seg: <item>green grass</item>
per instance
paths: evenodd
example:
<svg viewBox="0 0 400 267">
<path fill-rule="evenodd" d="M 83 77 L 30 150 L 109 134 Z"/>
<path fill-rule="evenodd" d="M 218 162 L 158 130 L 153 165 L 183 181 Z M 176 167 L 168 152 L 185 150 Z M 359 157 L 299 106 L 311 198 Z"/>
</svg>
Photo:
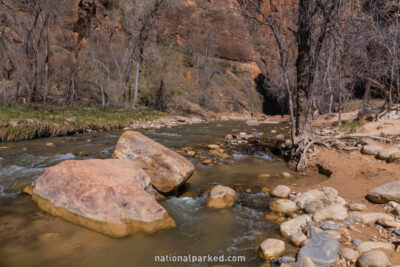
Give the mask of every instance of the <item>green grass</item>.
<svg viewBox="0 0 400 267">
<path fill-rule="evenodd" d="M 60 136 L 86 132 L 89 130 L 107 130 L 120 129 L 134 123 L 151 121 L 165 116 L 165 114 L 155 111 L 140 111 L 131 109 L 113 108 L 104 109 L 96 107 L 63 107 L 44 105 L 31 106 L 25 105 L 17 105 L 12 107 L 0 106 L 0 141 L 5 142 L 28 140 L 41 137 L 52 136 Z"/>
<path fill-rule="evenodd" d="M 350 122 L 343 122 L 341 126 L 340 127 L 341 131 L 347 132 L 350 133 L 354 133 L 361 129 L 362 128 L 362 124 L 359 122 L 354 121 Z"/>
</svg>

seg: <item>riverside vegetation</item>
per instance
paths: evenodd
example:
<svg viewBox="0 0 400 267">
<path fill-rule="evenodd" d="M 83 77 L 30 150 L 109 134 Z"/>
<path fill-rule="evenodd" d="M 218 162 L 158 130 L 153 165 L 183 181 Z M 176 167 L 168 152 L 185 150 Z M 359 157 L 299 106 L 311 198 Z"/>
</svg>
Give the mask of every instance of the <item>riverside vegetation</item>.
<svg viewBox="0 0 400 267">
<path fill-rule="evenodd" d="M 45 105 L 30 106 L 22 105 L 12 107 L 0 106 L 0 142 L 13 142 L 33 139 L 42 137 L 61 136 L 98 131 L 121 129 L 130 125 L 137 123 L 144 123 L 165 117 L 166 114 L 156 111 L 142 111 L 117 108 L 111 108 L 105 109 L 97 107 L 68 107 Z"/>
</svg>

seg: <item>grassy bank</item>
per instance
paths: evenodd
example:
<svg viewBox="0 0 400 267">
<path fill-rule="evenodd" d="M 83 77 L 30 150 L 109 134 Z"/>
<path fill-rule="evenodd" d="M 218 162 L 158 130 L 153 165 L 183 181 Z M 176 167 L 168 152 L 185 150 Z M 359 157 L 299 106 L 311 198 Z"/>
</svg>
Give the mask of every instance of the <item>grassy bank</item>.
<svg viewBox="0 0 400 267">
<path fill-rule="evenodd" d="M 11 142 L 29 140 L 36 138 L 54 136 L 62 136 L 91 131 L 103 131 L 123 128 L 134 123 L 150 121 L 163 117 L 166 114 L 155 111 L 138 111 L 130 109 L 123 109 L 117 108 L 103 109 L 92 107 L 76 107 L 38 106 L 19 105 L 11 107 L 0 106 L 0 142 Z"/>
</svg>

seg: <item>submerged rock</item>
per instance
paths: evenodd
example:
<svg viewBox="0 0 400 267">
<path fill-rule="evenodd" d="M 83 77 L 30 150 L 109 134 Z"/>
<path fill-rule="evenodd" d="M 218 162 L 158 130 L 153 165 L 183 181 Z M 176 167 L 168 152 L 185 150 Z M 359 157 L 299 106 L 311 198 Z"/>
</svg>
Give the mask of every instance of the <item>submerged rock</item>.
<svg viewBox="0 0 400 267">
<path fill-rule="evenodd" d="M 393 201 L 400 202 L 400 182 L 390 182 L 375 188 L 370 191 L 367 195 L 367 199 L 375 203 L 384 204 L 390 202 L 388 201 Z"/>
<path fill-rule="evenodd" d="M 208 195 L 206 199 L 206 206 L 210 208 L 218 209 L 230 207 L 234 205 L 236 200 L 237 196 L 236 192 L 231 188 L 226 186 L 218 185 L 212 188 Z"/>
<path fill-rule="evenodd" d="M 132 159 L 143 168 L 147 172 L 151 179 L 151 183 L 156 187 L 158 191 L 166 193 L 175 190 L 193 174 L 195 168 L 194 168 L 193 164 L 184 157 L 147 137 L 138 132 L 132 131 L 126 131 L 119 139 L 113 154 L 113 158 L 124 159 Z"/>
<path fill-rule="evenodd" d="M 114 237 L 122 237 L 137 231 L 142 231 L 151 233 L 163 229 L 169 229 L 175 227 L 175 223 L 164 208 L 157 203 L 154 197 L 156 192 L 152 187 L 148 174 L 139 166 L 130 160 L 119 160 L 115 159 L 101 160 L 92 159 L 81 161 L 65 161 L 47 169 L 33 184 L 32 197 L 41 209 L 53 215 L 58 216 L 68 221 Z"/>
</svg>

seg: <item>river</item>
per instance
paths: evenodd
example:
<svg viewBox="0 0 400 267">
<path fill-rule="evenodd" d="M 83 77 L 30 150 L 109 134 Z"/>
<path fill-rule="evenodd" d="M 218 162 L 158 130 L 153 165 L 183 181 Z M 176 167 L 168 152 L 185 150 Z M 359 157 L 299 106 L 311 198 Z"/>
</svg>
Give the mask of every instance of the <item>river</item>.
<svg viewBox="0 0 400 267">
<path fill-rule="evenodd" d="M 279 224 L 266 220 L 265 215 L 269 212 L 264 205 L 249 205 L 249 203 L 267 203 L 268 199 L 262 192 L 263 187 L 272 188 L 279 184 L 294 185 L 304 183 L 315 183 L 325 178 L 312 172 L 304 176 L 293 173 L 282 160 L 263 152 L 253 155 L 235 154 L 235 159 L 222 164 L 204 165 L 200 159 L 191 159 L 197 168 L 195 174 L 187 181 L 185 197 L 171 197 L 162 203 L 177 224 L 175 229 L 151 235 L 140 233 L 121 239 L 112 238 L 69 223 L 40 211 L 30 197 L 20 193 L 18 188 L 21 183 L 30 183 L 43 172 L 45 168 L 69 159 L 110 158 L 121 132 L 105 132 L 66 137 L 48 138 L 12 144 L 0 144 L 0 159 L 0 266 L 160 266 L 155 260 L 155 256 L 206 256 L 244 256 L 247 262 L 166 263 L 161 266 L 213 266 L 225 264 L 239 266 L 260 266 L 263 262 L 256 253 L 257 244 L 269 237 L 279 237 Z M 268 134 L 273 129 L 284 131 L 280 125 L 263 125 L 256 127 L 247 126 L 244 122 L 229 121 L 190 125 L 156 130 L 141 130 L 146 135 L 176 151 L 187 144 L 198 150 L 206 150 L 207 144 L 222 142 L 225 135 L 235 129 L 243 131 L 263 131 Z M 200 197 L 201 189 L 212 183 L 217 183 L 242 188 L 241 196 L 251 201 L 236 204 L 233 208 L 218 210 L 207 209 L 204 204 L 204 198 Z M 289 245 L 285 255 L 295 256 L 295 249 Z M 290 178 L 283 178 L 281 172 L 289 172 L 295 175 Z M 260 173 L 267 173 L 272 176 L 265 178 L 258 178 Z M 45 146 L 52 142 L 55 146 Z"/>
</svg>

